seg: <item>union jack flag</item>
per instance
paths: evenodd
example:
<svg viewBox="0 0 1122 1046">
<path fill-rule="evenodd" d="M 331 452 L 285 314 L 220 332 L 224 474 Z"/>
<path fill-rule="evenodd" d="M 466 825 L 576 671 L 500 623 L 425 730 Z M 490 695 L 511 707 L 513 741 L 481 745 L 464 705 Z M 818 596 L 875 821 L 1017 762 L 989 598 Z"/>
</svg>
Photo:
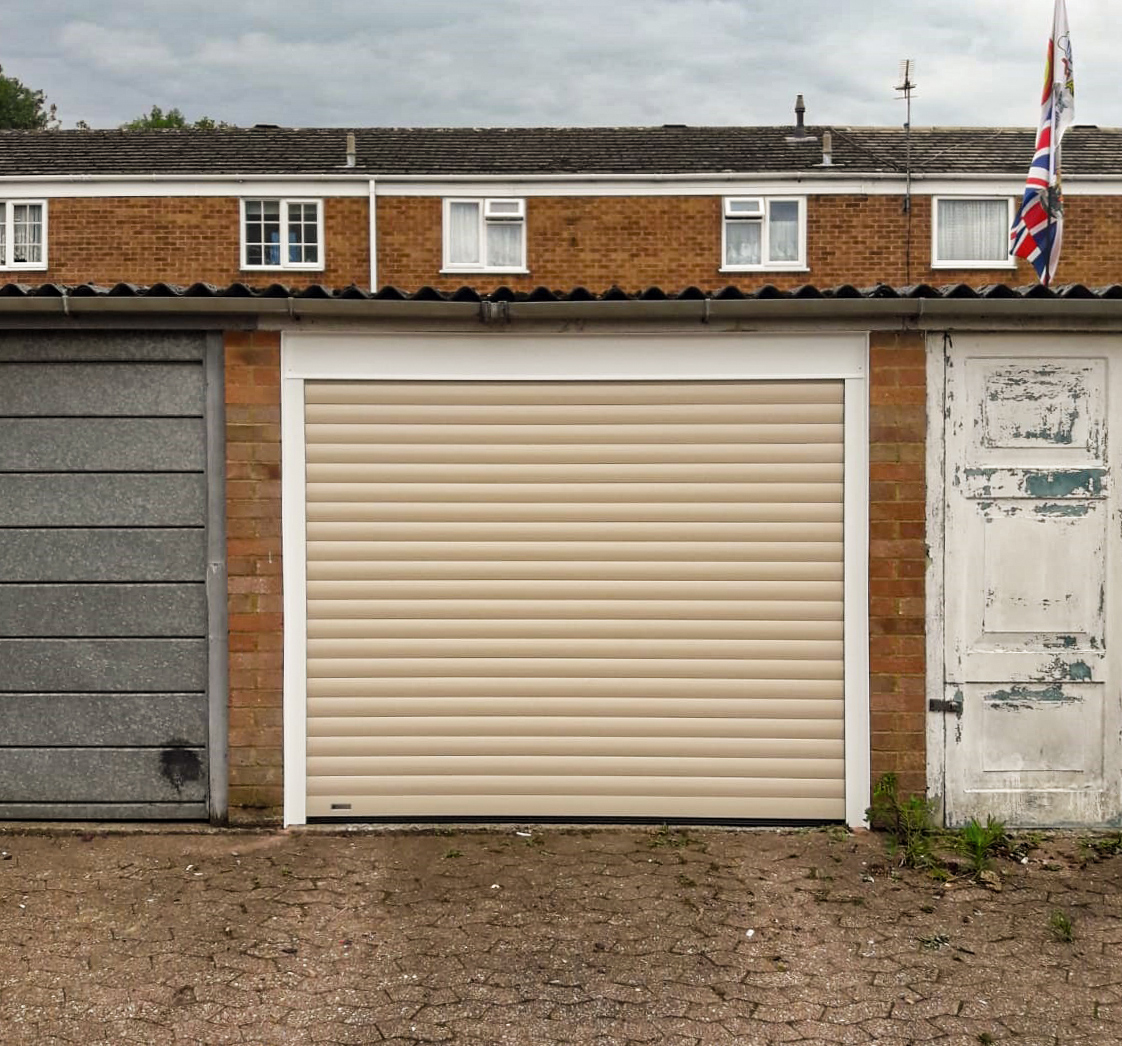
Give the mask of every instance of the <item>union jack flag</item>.
<svg viewBox="0 0 1122 1046">
<path fill-rule="evenodd" d="M 1062 240 L 1063 214 L 1060 150 L 1062 137 L 1074 114 L 1074 88 L 1072 54 L 1067 18 L 1065 0 L 1056 0 L 1051 38 L 1048 43 L 1041 117 L 1034 156 L 1029 169 L 1024 196 L 1010 232 L 1011 254 L 1031 261 L 1043 286 L 1049 286 L 1057 268 Z"/>
</svg>

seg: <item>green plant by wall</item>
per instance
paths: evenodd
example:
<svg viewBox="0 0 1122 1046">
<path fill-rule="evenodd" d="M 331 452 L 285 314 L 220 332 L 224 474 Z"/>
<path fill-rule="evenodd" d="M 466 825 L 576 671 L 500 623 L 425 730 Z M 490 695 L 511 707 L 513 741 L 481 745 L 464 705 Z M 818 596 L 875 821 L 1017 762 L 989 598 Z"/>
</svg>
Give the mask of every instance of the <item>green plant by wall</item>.
<svg viewBox="0 0 1122 1046">
<path fill-rule="evenodd" d="M 1004 823 L 988 815 L 985 825 L 972 818 L 959 832 L 957 840 L 957 848 L 969 861 L 973 875 L 979 875 L 991 867 L 992 858 L 1008 843 Z"/>
<path fill-rule="evenodd" d="M 932 818 L 932 805 L 921 796 L 912 796 L 900 801 L 896 774 L 889 773 L 882 776 L 874 786 L 871 805 L 866 814 L 872 829 L 887 832 L 889 853 L 897 859 L 902 866 L 930 869 L 941 867 L 932 849 L 932 836 L 935 830 Z"/>
</svg>

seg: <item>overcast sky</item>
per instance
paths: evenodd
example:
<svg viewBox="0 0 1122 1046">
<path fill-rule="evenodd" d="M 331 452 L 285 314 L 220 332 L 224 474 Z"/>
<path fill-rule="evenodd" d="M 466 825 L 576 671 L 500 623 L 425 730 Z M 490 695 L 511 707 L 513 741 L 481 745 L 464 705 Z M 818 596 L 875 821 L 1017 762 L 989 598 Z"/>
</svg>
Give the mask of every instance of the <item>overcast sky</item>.
<svg viewBox="0 0 1122 1046">
<path fill-rule="evenodd" d="M 796 93 L 805 94 L 808 123 L 900 125 L 905 111 L 894 90 L 901 58 L 917 60 L 913 125 L 1036 125 L 1053 0 L 476 0 L 113 0 L 9 0 L 0 7 L 0 66 L 56 103 L 64 126 L 113 127 L 158 105 L 242 125 L 327 126 L 789 124 Z M 1122 37 L 1122 0 L 1067 0 L 1075 64 L 1076 122 L 1122 127 L 1118 58 Z"/>
</svg>

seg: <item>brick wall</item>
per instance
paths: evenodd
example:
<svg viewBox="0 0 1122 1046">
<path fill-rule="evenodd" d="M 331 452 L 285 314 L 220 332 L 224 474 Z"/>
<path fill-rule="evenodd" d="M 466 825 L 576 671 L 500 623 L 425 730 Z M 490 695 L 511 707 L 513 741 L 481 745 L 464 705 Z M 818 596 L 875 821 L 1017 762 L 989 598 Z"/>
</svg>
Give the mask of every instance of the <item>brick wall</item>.
<svg viewBox="0 0 1122 1046">
<path fill-rule="evenodd" d="M 336 286 L 369 284 L 369 245 L 368 202 L 366 198 L 328 198 L 324 200 L 325 270 L 317 272 L 291 271 L 253 271 L 240 269 L 239 199 L 222 197 L 51 199 L 48 206 L 48 272 L 18 275 L 21 282 L 94 283 L 105 285 L 123 282 L 149 285 L 158 282 L 187 285 L 200 280 L 221 286 L 240 281 L 257 287 L 277 282 L 299 287 L 314 283 Z"/>
<path fill-rule="evenodd" d="M 870 348 L 870 659 L 871 751 L 873 780 L 889 770 L 897 774 L 902 794 L 925 792 L 925 574 L 926 562 L 925 507 L 926 366 L 924 336 L 918 333 L 872 333 Z"/>
<path fill-rule="evenodd" d="M 283 620 L 282 616 L 280 454 L 280 335 L 274 332 L 228 333 L 225 337 L 227 472 L 227 554 L 228 558 L 230 819 L 234 822 L 280 819 L 283 802 L 282 709 Z"/>
<path fill-rule="evenodd" d="M 807 197 L 808 272 L 720 273 L 721 197 L 544 197 L 527 199 L 528 276 L 442 275 L 441 199 L 434 197 L 380 197 L 378 201 L 378 283 L 412 291 L 426 284 L 451 291 L 466 283 L 484 292 L 504 284 L 526 291 L 542 284 L 558 291 L 581 285 L 598 292 L 616 284 L 631 292 L 655 285 L 674 292 L 693 285 L 710 292 L 731 284 L 748 290 L 770 283 L 785 289 L 809 282 L 817 286 L 965 282 L 977 286 L 997 282 L 1024 284 L 1036 282 L 1030 266 L 1020 261 L 1016 270 L 931 270 L 931 199 L 920 195 L 914 199 L 909 249 L 908 225 L 899 196 L 828 195 Z M 369 286 L 368 200 L 364 197 L 325 198 L 325 271 L 240 271 L 238 199 L 220 197 L 159 198 L 54 199 L 49 202 L 49 271 L 14 276 L 22 282 L 180 284 L 202 281 L 224 286 L 237 280 L 259 287 L 278 281 L 298 288 L 316 282 L 332 287 Z M 1100 286 L 1119 281 L 1117 259 L 1122 253 L 1122 198 L 1075 196 L 1066 201 L 1064 252 L 1058 279 Z"/>
<path fill-rule="evenodd" d="M 769 283 L 785 289 L 809 283 L 819 286 L 930 283 L 935 285 L 962 282 L 977 286 L 993 283 L 1034 284 L 1032 267 L 1020 260 L 1015 270 L 936 270 L 931 268 L 931 198 L 914 197 L 910 234 L 901 196 L 824 195 L 807 197 L 808 272 L 721 273 L 721 197 L 532 197 L 527 199 L 527 248 L 529 275 L 442 275 L 441 199 L 430 197 L 379 197 L 378 202 L 378 282 L 411 291 L 425 285 L 451 291 L 466 283 L 484 292 L 505 284 L 521 291 L 543 285 L 559 291 L 580 285 L 599 292 L 615 284 L 631 292 L 655 285 L 672 292 L 693 285 L 710 292 L 731 284 L 749 290 Z M 1099 286 L 1120 280 L 1116 258 L 1122 253 L 1122 197 L 1072 197 L 1066 202 L 1064 251 L 1059 279 Z"/>
</svg>

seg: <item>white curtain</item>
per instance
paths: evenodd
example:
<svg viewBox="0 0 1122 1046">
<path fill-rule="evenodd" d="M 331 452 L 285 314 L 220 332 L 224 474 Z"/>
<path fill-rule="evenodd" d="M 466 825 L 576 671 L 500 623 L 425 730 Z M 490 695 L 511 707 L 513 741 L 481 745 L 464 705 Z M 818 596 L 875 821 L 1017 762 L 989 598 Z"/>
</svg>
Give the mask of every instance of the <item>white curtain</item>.
<svg viewBox="0 0 1122 1046">
<path fill-rule="evenodd" d="M 42 205 L 30 205 L 22 204 L 13 206 L 13 259 L 16 262 L 33 264 L 42 261 Z"/>
<path fill-rule="evenodd" d="M 486 223 L 487 249 L 487 266 L 497 268 L 519 268 L 523 267 L 522 250 L 522 232 L 523 226 L 521 222 L 498 221 Z"/>
<path fill-rule="evenodd" d="M 452 202 L 449 206 L 449 253 L 448 262 L 455 265 L 476 264 L 480 263 L 479 222 L 479 202 Z"/>
<path fill-rule="evenodd" d="M 725 264 L 729 266 L 756 265 L 761 264 L 761 235 L 762 227 L 759 221 L 726 220 L 726 251 Z"/>
<path fill-rule="evenodd" d="M 797 262 L 799 255 L 799 230 L 798 226 L 799 204 L 794 201 L 775 201 L 770 204 L 769 213 L 769 262 Z"/>
<path fill-rule="evenodd" d="M 1009 254 L 1009 222 L 1008 207 L 1005 200 L 944 200 L 937 203 L 937 260 L 942 261 L 960 261 L 965 262 L 984 261 L 1005 262 Z"/>
</svg>

